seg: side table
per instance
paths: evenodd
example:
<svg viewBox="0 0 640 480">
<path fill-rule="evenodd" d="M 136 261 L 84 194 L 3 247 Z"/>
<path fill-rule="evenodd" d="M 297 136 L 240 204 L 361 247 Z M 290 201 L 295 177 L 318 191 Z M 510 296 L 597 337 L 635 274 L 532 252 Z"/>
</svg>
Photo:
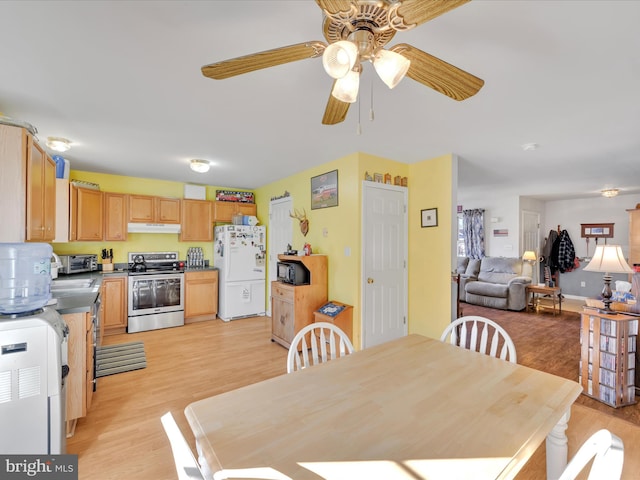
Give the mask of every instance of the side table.
<svg viewBox="0 0 640 480">
<path fill-rule="evenodd" d="M 556 302 L 557 302 L 559 314 L 562 314 L 562 302 L 561 287 L 550 287 L 542 285 L 526 285 L 526 299 L 527 311 L 531 311 L 538 306 L 539 295 L 551 297 L 553 308 L 553 314 L 556 315 Z"/>
</svg>

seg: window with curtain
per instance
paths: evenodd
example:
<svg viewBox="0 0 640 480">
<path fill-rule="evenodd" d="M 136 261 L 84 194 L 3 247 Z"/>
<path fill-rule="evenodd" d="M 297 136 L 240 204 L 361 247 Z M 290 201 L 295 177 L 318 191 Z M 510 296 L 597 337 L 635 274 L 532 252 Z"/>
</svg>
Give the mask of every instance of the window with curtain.
<svg viewBox="0 0 640 480">
<path fill-rule="evenodd" d="M 464 247 L 467 257 L 479 259 L 485 257 L 484 238 L 484 209 L 472 209 L 470 210 L 463 210 L 463 229 Z"/>
</svg>

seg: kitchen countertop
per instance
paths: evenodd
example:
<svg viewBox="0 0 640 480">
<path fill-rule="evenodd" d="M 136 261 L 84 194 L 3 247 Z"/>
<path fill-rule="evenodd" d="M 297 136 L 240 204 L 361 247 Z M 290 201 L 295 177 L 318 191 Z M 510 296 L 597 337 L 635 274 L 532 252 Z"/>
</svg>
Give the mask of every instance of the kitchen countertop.
<svg viewBox="0 0 640 480">
<path fill-rule="evenodd" d="M 95 302 L 98 296 L 103 276 L 100 272 L 91 272 L 87 273 L 68 275 L 61 275 L 56 279 L 52 280 L 53 284 L 56 280 L 85 279 L 94 279 L 95 283 L 89 292 L 75 292 L 71 290 L 67 291 L 63 290 L 61 291 L 52 292 L 52 298 L 56 299 L 58 303 L 50 305 L 62 315 L 76 313 L 89 312 L 92 306 Z"/>
</svg>

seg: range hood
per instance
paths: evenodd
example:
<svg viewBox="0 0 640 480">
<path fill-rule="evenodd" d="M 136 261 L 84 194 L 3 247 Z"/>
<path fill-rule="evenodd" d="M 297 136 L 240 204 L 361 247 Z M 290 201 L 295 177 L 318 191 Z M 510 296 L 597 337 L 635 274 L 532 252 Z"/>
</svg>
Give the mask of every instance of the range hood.
<svg viewBox="0 0 640 480">
<path fill-rule="evenodd" d="M 180 233 L 181 229 L 180 224 L 169 224 L 147 223 L 128 223 L 127 228 L 127 233 L 170 233 L 168 234 Z"/>
</svg>

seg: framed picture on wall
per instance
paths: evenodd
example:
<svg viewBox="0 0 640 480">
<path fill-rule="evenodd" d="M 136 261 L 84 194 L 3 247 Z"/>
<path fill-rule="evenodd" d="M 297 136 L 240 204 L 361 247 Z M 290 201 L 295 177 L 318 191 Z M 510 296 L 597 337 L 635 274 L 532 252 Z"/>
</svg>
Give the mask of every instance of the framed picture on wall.
<svg viewBox="0 0 640 480">
<path fill-rule="evenodd" d="M 421 210 L 421 227 L 434 227 L 438 225 L 437 218 L 437 208 L 433 208 L 429 209 L 425 209 Z"/>
<path fill-rule="evenodd" d="M 334 170 L 311 178 L 311 208 L 314 209 L 333 207 L 338 205 L 338 170 Z"/>
</svg>

